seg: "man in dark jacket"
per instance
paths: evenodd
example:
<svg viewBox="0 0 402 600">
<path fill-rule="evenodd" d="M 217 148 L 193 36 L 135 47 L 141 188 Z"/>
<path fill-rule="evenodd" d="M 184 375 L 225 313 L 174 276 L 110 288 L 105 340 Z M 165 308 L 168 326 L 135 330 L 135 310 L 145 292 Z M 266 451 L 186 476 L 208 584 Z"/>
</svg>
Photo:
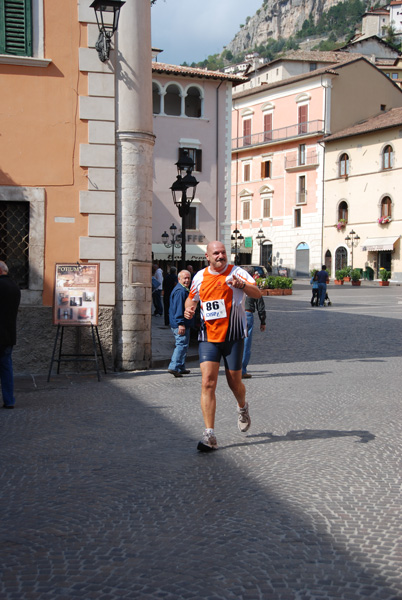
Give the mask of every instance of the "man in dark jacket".
<svg viewBox="0 0 402 600">
<path fill-rule="evenodd" d="M 2 261 L 0 261 L 0 376 L 3 401 L 3 408 L 9 409 L 13 409 L 15 404 L 14 391 L 14 384 L 12 358 L 12 353 L 13 347 L 16 343 L 16 329 L 17 315 L 20 302 L 21 293 L 18 287 L 10 278 L 8 274 L 8 266 Z"/>
<path fill-rule="evenodd" d="M 244 341 L 244 347 L 242 365 L 242 378 L 247 379 L 253 376 L 247 372 L 247 368 L 251 354 L 251 347 L 254 322 L 254 312 L 257 310 L 260 321 L 260 330 L 264 333 L 266 326 L 266 312 L 264 300 L 262 297 L 256 299 L 246 296 L 245 303 L 245 307 L 247 322 L 247 336 Z M 255 279 L 259 278 L 259 274 L 252 266 L 245 266 L 244 269 Z"/>
<path fill-rule="evenodd" d="M 168 369 L 168 372 L 172 374 L 176 377 L 180 377 L 191 372 L 185 368 L 185 362 L 189 344 L 190 336 L 190 329 L 193 324 L 194 319 L 188 320 L 184 318 L 184 305 L 189 293 L 189 287 L 191 279 L 190 271 L 182 270 L 178 276 L 178 282 L 171 294 L 170 299 L 169 319 L 171 328 L 175 338 L 175 346 Z"/>
</svg>

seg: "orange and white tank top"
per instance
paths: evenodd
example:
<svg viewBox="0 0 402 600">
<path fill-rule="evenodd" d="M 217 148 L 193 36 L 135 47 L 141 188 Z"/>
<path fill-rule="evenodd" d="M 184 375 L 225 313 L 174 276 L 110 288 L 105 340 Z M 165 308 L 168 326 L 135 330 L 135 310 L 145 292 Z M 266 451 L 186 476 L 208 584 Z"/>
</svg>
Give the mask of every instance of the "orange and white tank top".
<svg viewBox="0 0 402 600">
<path fill-rule="evenodd" d="M 241 279 L 250 284 L 255 285 L 255 280 L 244 269 L 229 264 L 223 273 L 211 273 L 209 267 L 197 272 L 192 281 L 189 296 L 192 300 L 201 302 L 201 326 L 199 336 L 199 341 L 208 341 L 217 343 L 242 339 L 247 336 L 246 315 L 244 308 L 245 296 L 243 291 L 230 285 L 234 274 Z"/>
</svg>

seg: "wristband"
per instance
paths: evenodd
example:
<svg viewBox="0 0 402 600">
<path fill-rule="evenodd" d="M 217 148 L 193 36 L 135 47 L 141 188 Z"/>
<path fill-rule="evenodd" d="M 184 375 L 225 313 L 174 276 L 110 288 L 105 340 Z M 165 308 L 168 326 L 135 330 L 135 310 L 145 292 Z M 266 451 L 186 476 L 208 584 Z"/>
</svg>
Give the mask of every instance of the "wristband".
<svg viewBox="0 0 402 600">
<path fill-rule="evenodd" d="M 241 289 L 243 290 L 245 288 L 246 284 L 244 281 L 243 286 Z"/>
</svg>

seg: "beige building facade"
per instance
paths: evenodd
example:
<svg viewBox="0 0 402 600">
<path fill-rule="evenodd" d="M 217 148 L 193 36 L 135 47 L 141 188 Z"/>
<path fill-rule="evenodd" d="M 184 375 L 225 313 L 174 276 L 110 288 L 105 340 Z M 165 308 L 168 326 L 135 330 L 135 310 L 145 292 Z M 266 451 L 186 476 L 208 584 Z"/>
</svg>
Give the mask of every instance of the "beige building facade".
<svg viewBox="0 0 402 600">
<path fill-rule="evenodd" d="M 402 108 L 394 108 L 364 122 L 327 137 L 325 141 L 325 173 L 324 178 L 325 200 L 323 235 L 323 255 L 333 278 L 337 269 L 350 265 L 368 271 L 368 267 L 373 270 L 373 277 L 378 279 L 381 266 L 392 272 L 392 280 L 402 281 L 401 237 L 402 231 L 402 206 L 400 200 L 400 184 L 402 172 Z M 360 238 L 353 250 L 345 239 L 353 230 Z"/>
</svg>

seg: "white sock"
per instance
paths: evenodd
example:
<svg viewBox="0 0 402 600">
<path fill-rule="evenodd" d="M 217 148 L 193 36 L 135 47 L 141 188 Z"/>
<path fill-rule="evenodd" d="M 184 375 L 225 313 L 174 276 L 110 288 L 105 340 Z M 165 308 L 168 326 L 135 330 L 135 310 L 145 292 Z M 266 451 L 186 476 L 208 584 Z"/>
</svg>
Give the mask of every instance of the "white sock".
<svg viewBox="0 0 402 600">
<path fill-rule="evenodd" d="M 212 428 L 206 428 L 206 430 L 205 430 L 207 434 L 214 434 L 214 429 Z"/>
</svg>

